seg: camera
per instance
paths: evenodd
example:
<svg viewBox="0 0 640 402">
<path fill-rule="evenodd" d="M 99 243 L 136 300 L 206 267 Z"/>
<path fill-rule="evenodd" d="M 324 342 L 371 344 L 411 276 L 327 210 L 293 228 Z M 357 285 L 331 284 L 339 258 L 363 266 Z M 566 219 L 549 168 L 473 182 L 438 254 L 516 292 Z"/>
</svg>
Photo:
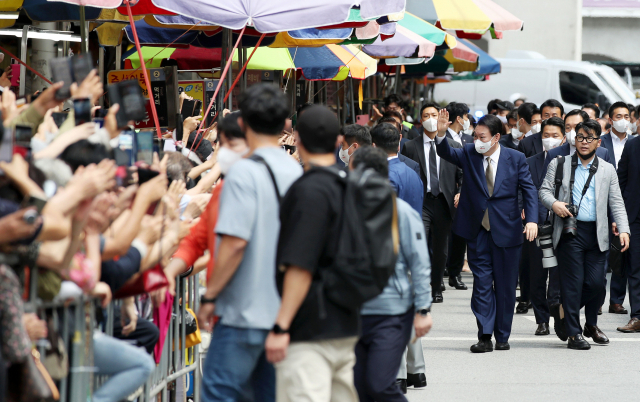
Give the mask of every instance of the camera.
<svg viewBox="0 0 640 402">
<path fill-rule="evenodd" d="M 572 204 L 567 205 L 567 209 L 572 216 L 568 216 L 563 219 L 563 225 L 562 236 L 565 237 L 565 236 L 574 237 L 577 235 L 577 221 L 578 209 L 576 205 Z"/>
<path fill-rule="evenodd" d="M 553 231 L 553 225 L 547 222 L 544 224 L 538 224 L 538 237 L 536 238 L 536 242 L 538 246 L 541 250 L 543 255 L 542 261 L 542 265 L 544 269 L 552 268 L 557 266 L 557 260 L 554 254 L 553 249 L 553 241 L 552 237 Z"/>
</svg>

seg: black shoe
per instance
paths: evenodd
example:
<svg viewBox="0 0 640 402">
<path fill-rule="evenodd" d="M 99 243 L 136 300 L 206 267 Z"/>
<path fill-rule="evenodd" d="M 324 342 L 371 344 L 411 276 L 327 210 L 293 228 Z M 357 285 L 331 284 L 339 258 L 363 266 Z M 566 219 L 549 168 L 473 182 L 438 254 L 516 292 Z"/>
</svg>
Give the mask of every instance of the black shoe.
<svg viewBox="0 0 640 402">
<path fill-rule="evenodd" d="M 608 344 L 609 340 L 607 336 L 599 329 L 597 325 L 593 326 L 585 324 L 583 334 L 586 337 L 591 337 L 595 343 L 600 344 Z"/>
<path fill-rule="evenodd" d="M 531 303 L 527 301 L 520 301 L 516 307 L 516 314 L 524 314 L 528 313 L 529 308 L 531 307 Z"/>
<path fill-rule="evenodd" d="M 408 373 L 406 383 L 407 387 L 413 386 L 415 388 L 420 388 L 425 387 L 427 386 L 427 382 L 425 374 L 423 373 L 414 374 Z"/>
<path fill-rule="evenodd" d="M 400 389 L 403 394 L 407 394 L 407 380 L 405 379 L 398 379 L 397 378 L 396 383 Z"/>
<path fill-rule="evenodd" d="M 518 303 L 522 301 L 520 296 L 517 296 L 516 298 L 516 302 L 518 302 Z"/>
<path fill-rule="evenodd" d="M 444 276 L 447 277 L 449 276 L 449 273 L 448 268 L 445 268 L 444 272 Z"/>
<path fill-rule="evenodd" d="M 582 334 L 578 333 L 578 334 L 574 336 L 568 337 L 568 348 L 578 350 L 589 350 L 590 348 L 590 344 L 586 341 L 582 335 Z"/>
<path fill-rule="evenodd" d="M 461 281 L 461 276 L 456 276 L 458 277 L 450 277 L 449 280 L 449 286 L 450 286 L 458 290 L 466 290 L 468 289 L 466 285 Z"/>
<path fill-rule="evenodd" d="M 603 314 L 602 307 L 600 307 L 597 313 L 597 315 L 601 315 Z"/>
<path fill-rule="evenodd" d="M 441 292 L 436 291 L 436 292 L 433 293 L 432 303 L 443 303 L 443 296 Z"/>
<path fill-rule="evenodd" d="M 539 324 L 537 329 L 534 334 L 539 336 L 542 335 L 548 335 L 550 334 L 549 325 L 548 323 L 542 323 L 540 324 Z"/>
<path fill-rule="evenodd" d="M 481 339 L 475 344 L 470 347 L 470 351 L 473 353 L 481 353 L 492 352 L 493 350 L 493 344 L 491 340 L 483 340 Z"/>
<path fill-rule="evenodd" d="M 549 306 L 550 312 L 554 319 L 554 330 L 559 339 L 563 341 L 567 341 L 567 338 L 564 320 L 560 318 L 560 304 L 556 304 Z"/>
<path fill-rule="evenodd" d="M 510 350 L 510 344 L 507 342 L 496 342 L 495 349 L 496 350 Z"/>
<path fill-rule="evenodd" d="M 442 279 L 440 287 L 440 291 L 442 292 L 446 291 L 446 288 L 443 280 Z"/>
</svg>

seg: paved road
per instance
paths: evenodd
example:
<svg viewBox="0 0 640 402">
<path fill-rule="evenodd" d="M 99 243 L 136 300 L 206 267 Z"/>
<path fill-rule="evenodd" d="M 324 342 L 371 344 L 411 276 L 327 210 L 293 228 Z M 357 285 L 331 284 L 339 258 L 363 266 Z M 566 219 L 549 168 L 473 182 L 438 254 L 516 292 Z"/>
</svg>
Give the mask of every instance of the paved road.
<svg viewBox="0 0 640 402">
<path fill-rule="evenodd" d="M 616 315 L 605 312 L 599 318 L 599 327 L 612 339 L 608 346 L 595 345 L 588 351 L 569 350 L 555 335 L 552 327 L 550 336 L 533 336 L 536 326 L 532 309 L 525 315 L 515 315 L 509 351 L 496 351 L 485 354 L 472 354 L 468 349 L 476 340 L 477 329 L 474 317 L 470 309 L 472 277 L 470 273 L 463 273 L 463 281 L 470 287 L 466 292 L 447 287 L 444 293 L 444 303 L 433 306 L 434 328 L 422 341 L 426 363 L 427 388 L 418 389 L 409 388 L 407 396 L 410 402 L 437 401 L 577 401 L 581 402 L 601 400 L 606 401 L 637 399 L 636 387 L 640 384 L 640 334 L 624 334 L 616 331 L 616 327 L 627 324 L 629 315 Z M 627 300 L 624 307 L 629 308 Z"/>
</svg>

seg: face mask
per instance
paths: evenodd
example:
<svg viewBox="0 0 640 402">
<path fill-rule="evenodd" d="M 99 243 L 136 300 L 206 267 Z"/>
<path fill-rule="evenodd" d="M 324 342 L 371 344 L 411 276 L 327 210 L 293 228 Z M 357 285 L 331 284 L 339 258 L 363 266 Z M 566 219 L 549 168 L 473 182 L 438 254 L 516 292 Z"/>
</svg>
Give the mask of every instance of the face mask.
<svg viewBox="0 0 640 402">
<path fill-rule="evenodd" d="M 543 138 L 542 141 L 543 145 L 543 149 L 548 152 L 550 150 L 559 146 L 561 142 L 561 140 L 560 139 L 552 138 Z"/>
<path fill-rule="evenodd" d="M 510 135 L 511 134 L 514 140 L 519 140 L 523 133 L 522 133 L 516 128 L 512 128 L 511 131 Z"/>
<path fill-rule="evenodd" d="M 428 132 L 433 132 L 437 131 L 437 119 L 431 117 L 431 118 L 428 119 L 422 122 L 423 128 Z"/>
<path fill-rule="evenodd" d="M 464 130 L 463 129 L 463 133 L 469 135 L 473 135 L 474 129 L 471 127 L 468 128 Z"/>
<path fill-rule="evenodd" d="M 470 126 L 470 122 L 467 118 L 467 120 L 463 120 L 462 130 L 463 128 L 463 130 L 467 130 Z"/>
<path fill-rule="evenodd" d="M 497 116 L 501 121 L 502 123 L 507 124 L 508 124 L 508 120 L 507 120 L 506 116 Z"/>
<path fill-rule="evenodd" d="M 619 119 L 621 120 L 613 121 L 613 128 L 618 132 L 622 133 L 626 133 L 627 129 L 629 125 L 629 121 L 628 121 L 624 119 Z"/>
<path fill-rule="evenodd" d="M 532 134 L 536 134 L 536 133 L 540 132 L 541 128 L 541 123 L 539 123 L 532 126 L 531 125 L 531 130 Z"/>
<path fill-rule="evenodd" d="M 571 130 L 570 132 L 566 133 L 568 141 L 572 146 L 575 146 L 575 140 L 576 134 L 575 130 Z"/>
<path fill-rule="evenodd" d="M 631 133 L 636 133 L 637 131 L 637 121 L 635 122 L 630 124 L 629 130 L 630 128 Z"/>
<path fill-rule="evenodd" d="M 226 147 L 220 147 L 219 151 L 218 149 L 217 161 L 220 167 L 221 173 L 225 175 L 227 174 L 231 166 L 241 159 L 245 155 L 250 151 L 247 149 L 241 153 L 235 152 L 230 149 Z"/>
<path fill-rule="evenodd" d="M 484 154 L 490 150 L 493 145 L 490 140 L 489 142 L 484 142 L 479 139 L 474 142 L 474 143 L 476 151 L 481 154 Z"/>
<path fill-rule="evenodd" d="M 339 157 L 341 161 L 343 161 L 347 166 L 349 163 L 350 157 L 349 153 L 349 149 L 353 146 L 353 144 L 346 149 L 340 149 L 339 153 Z"/>
</svg>

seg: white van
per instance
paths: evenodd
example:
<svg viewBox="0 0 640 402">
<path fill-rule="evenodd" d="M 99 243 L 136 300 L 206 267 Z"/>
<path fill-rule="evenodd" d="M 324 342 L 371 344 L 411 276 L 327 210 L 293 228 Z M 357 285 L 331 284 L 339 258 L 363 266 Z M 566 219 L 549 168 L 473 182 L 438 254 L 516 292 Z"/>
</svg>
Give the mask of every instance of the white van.
<svg viewBox="0 0 640 402">
<path fill-rule="evenodd" d="M 604 112 L 613 103 L 617 101 L 634 104 L 638 103 L 635 95 L 613 69 L 608 66 L 580 61 L 550 60 L 536 52 L 522 51 L 510 51 L 505 59 L 497 59 L 501 64 L 501 73 L 492 75 L 485 81 L 455 81 L 435 85 L 434 97 L 437 102 L 454 101 L 466 103 L 474 115 L 479 117 L 486 113 L 487 104 L 493 99 L 510 100 L 511 96 L 519 93 L 528 101 L 539 105 L 548 99 L 556 99 L 562 103 L 566 111 L 581 107 L 584 103 L 597 103 Z"/>
</svg>

